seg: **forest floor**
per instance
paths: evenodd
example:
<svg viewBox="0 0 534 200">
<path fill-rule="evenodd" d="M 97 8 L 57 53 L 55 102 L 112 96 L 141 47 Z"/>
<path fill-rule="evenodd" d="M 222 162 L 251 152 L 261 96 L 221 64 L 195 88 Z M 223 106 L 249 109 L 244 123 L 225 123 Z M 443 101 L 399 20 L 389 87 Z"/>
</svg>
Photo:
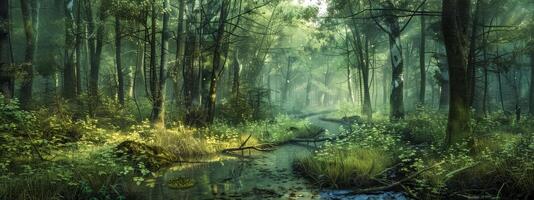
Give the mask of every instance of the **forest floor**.
<svg viewBox="0 0 534 200">
<path fill-rule="evenodd" d="M 0 136 L 0 199 L 148 199 L 231 199 L 235 198 L 250 199 L 315 199 L 366 199 L 370 197 L 381 199 L 404 199 L 408 196 L 415 199 L 446 199 L 497 198 L 526 199 L 533 193 L 534 177 L 534 119 L 523 119 L 519 121 L 500 115 L 490 115 L 473 122 L 473 139 L 448 149 L 442 148 L 447 116 L 433 111 L 422 111 L 409 115 L 402 122 L 392 122 L 378 116 L 370 122 L 349 114 L 353 111 L 343 109 L 333 112 L 300 113 L 292 116 L 282 115 L 273 119 L 232 125 L 222 122 L 201 129 L 172 124 L 165 128 L 155 127 L 148 122 L 132 123 L 131 127 L 121 128 L 108 125 L 122 121 L 112 118 L 72 120 L 70 113 L 55 112 L 51 115 L 48 110 L 25 112 L 15 104 L 0 105 Z"/>
<path fill-rule="evenodd" d="M 387 192 L 367 195 L 363 194 L 347 195 L 345 190 L 341 190 L 322 188 L 303 178 L 293 167 L 295 160 L 310 156 L 323 142 L 314 143 L 298 142 L 293 142 L 277 146 L 273 151 L 266 152 L 254 151 L 245 151 L 244 156 L 240 154 L 222 154 L 205 158 L 212 161 L 204 163 L 180 163 L 164 169 L 159 172 L 160 176 L 134 189 L 135 196 L 140 196 L 146 199 L 369 199 L 407 199 L 402 193 Z M 336 137 L 342 124 L 320 120 L 325 115 L 310 114 L 307 118 L 311 124 L 326 129 L 330 136 Z M 166 186 L 171 180 L 189 179 L 196 184 L 188 188 L 178 190 Z"/>
</svg>

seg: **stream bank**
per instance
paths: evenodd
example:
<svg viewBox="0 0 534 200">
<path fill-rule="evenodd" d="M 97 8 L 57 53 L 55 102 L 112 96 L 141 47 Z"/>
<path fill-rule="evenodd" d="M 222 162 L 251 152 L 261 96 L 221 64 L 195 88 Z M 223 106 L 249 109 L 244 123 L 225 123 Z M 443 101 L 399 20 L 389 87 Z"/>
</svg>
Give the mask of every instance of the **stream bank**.
<svg viewBox="0 0 534 200">
<path fill-rule="evenodd" d="M 406 199 L 402 194 L 389 192 L 375 195 L 359 195 L 347 196 L 345 190 L 328 190 L 322 189 L 310 183 L 293 170 L 293 163 L 295 159 L 311 155 L 316 147 L 313 145 L 289 143 L 277 147 L 271 152 L 245 151 L 244 156 L 238 155 L 221 154 L 208 159 L 213 161 L 202 163 L 180 163 L 168 168 L 161 169 L 156 179 L 146 181 L 140 186 L 135 186 L 132 194 L 142 199 L 159 200 L 220 199 L 345 199 L 349 200 L 382 199 Z M 327 130 L 328 134 L 335 135 L 339 129 L 339 125 L 334 123 L 320 120 L 320 116 L 309 116 L 310 122 Z M 187 179 L 193 185 L 180 189 L 170 188 L 169 181 Z"/>
</svg>

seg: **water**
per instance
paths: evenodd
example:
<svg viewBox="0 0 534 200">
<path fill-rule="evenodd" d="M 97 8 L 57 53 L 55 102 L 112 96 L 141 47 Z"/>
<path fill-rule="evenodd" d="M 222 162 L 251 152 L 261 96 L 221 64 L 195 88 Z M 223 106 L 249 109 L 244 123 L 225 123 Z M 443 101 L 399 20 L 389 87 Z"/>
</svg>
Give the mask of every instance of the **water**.
<svg viewBox="0 0 534 200">
<path fill-rule="evenodd" d="M 184 200 L 193 199 L 320 199 L 319 190 L 310 185 L 302 178 L 297 176 L 292 170 L 292 163 L 295 158 L 302 157 L 311 154 L 311 148 L 300 145 L 287 145 L 277 148 L 275 151 L 267 153 L 254 153 L 248 158 L 244 159 L 225 156 L 221 157 L 221 161 L 201 164 L 183 164 L 172 167 L 160 172 L 162 176 L 156 179 L 153 188 L 146 190 L 146 193 L 140 195 L 145 199 L 169 200 L 174 199 Z M 166 185 L 167 181 L 179 177 L 193 178 L 195 184 L 192 188 L 180 190 L 170 188 Z"/>
<path fill-rule="evenodd" d="M 387 192 L 369 195 L 345 195 L 349 190 L 328 190 L 318 188 L 293 172 L 292 164 L 295 159 L 311 155 L 314 149 L 311 145 L 289 144 L 277 147 L 273 152 L 257 152 L 253 151 L 249 154 L 246 150 L 244 158 L 239 155 L 218 155 L 210 160 L 216 160 L 208 163 L 180 164 L 160 171 L 157 178 L 147 181 L 140 186 L 135 186 L 135 196 L 145 199 L 155 200 L 232 199 L 322 199 L 365 200 L 371 199 L 384 200 L 394 199 L 403 200 L 408 199 L 401 193 Z M 192 179 L 195 183 L 193 187 L 186 189 L 172 189 L 167 186 L 167 182 L 177 178 L 183 178 Z M 319 120 L 319 115 L 308 118 L 312 123 L 326 129 L 331 133 L 336 134 L 340 125 Z"/>
</svg>

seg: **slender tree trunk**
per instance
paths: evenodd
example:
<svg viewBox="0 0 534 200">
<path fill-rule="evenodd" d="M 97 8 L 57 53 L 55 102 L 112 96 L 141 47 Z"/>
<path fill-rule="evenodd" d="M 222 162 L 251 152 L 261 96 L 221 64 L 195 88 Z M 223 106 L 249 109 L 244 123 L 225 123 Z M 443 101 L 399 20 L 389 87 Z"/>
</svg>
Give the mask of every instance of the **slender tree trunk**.
<svg viewBox="0 0 534 200">
<path fill-rule="evenodd" d="M 227 0 L 223 0 L 220 5 L 219 20 L 218 28 L 215 43 L 213 55 L 213 63 L 211 76 L 211 80 L 207 105 L 208 111 L 207 123 L 211 124 L 214 120 L 215 116 L 215 110 L 217 94 L 217 86 L 219 79 L 220 74 L 224 67 L 224 62 L 222 62 L 222 56 L 223 56 L 222 52 L 223 42 L 225 34 L 225 28 L 227 13 Z"/>
<path fill-rule="evenodd" d="M 482 0 L 477 0 L 476 2 L 474 14 L 471 26 L 471 35 L 469 41 L 469 48 L 467 72 L 468 80 L 467 84 L 468 88 L 468 101 L 470 107 L 474 107 L 475 94 L 476 84 L 476 60 L 477 38 L 479 34 L 479 24 L 480 4 Z"/>
<path fill-rule="evenodd" d="M 240 91 L 240 77 L 241 67 L 241 63 L 239 59 L 239 51 L 237 48 L 234 53 L 233 65 L 232 70 L 233 76 L 232 85 L 232 89 L 233 97 L 237 99 L 238 97 L 239 99 Z"/>
<path fill-rule="evenodd" d="M 118 100 L 120 105 L 124 106 L 125 102 L 125 94 L 124 77 L 122 68 L 121 51 L 122 46 L 121 39 L 122 35 L 120 18 L 119 20 L 116 16 L 115 21 L 115 49 L 116 69 L 118 84 L 117 94 Z"/>
<path fill-rule="evenodd" d="M 419 104 L 424 106 L 425 102 L 426 84 L 426 70 L 425 63 L 426 63 L 425 59 L 426 41 L 426 17 L 422 15 L 420 21 L 421 19 L 421 37 L 419 51 L 419 56 L 420 76 L 420 81 L 419 100 Z"/>
<path fill-rule="evenodd" d="M 531 71 L 530 90 L 529 107 L 529 109 L 530 115 L 534 116 L 534 50 L 530 52 Z"/>
<path fill-rule="evenodd" d="M 483 73 L 484 79 L 482 103 L 482 113 L 483 115 L 487 115 L 488 109 L 487 110 L 488 92 L 488 87 L 489 83 L 488 76 L 488 72 L 487 43 L 487 36 L 486 31 L 483 27 L 482 32 L 482 43 L 483 63 Z M 485 21 L 482 23 L 485 24 Z"/>
<path fill-rule="evenodd" d="M 65 24 L 65 41 L 64 58 L 63 81 L 63 94 L 64 98 L 70 100 L 75 98 L 76 94 L 76 76 L 75 78 L 76 71 L 73 60 L 75 55 L 73 51 L 74 44 L 75 40 L 73 32 L 74 32 L 73 5 L 73 0 L 65 0 L 64 4 Z"/>
<path fill-rule="evenodd" d="M 88 23 L 88 42 L 90 59 L 89 86 L 89 92 L 90 100 L 89 105 L 90 115 L 94 115 L 94 112 L 99 103 L 99 90 L 98 86 L 101 60 L 100 60 L 104 43 L 103 42 L 105 35 L 105 28 L 104 23 L 106 16 L 104 5 L 102 2 L 99 9 L 99 24 L 97 24 L 93 17 L 92 6 L 90 0 L 85 0 L 85 8 L 86 20 Z M 96 33 L 94 32 L 96 27 Z"/>
<path fill-rule="evenodd" d="M 292 59 L 294 59 L 293 57 L 289 56 L 288 57 L 288 61 L 284 78 L 283 86 L 281 92 L 281 106 L 288 102 L 287 101 L 289 90 L 292 73 Z"/>
<path fill-rule="evenodd" d="M 33 75 L 33 67 L 34 45 L 34 31 L 31 16 L 31 6 L 28 0 L 21 0 L 21 10 L 24 27 L 24 30 L 26 38 L 26 43 L 24 61 L 22 67 L 24 74 L 21 84 L 20 91 L 20 102 L 22 108 L 28 108 L 32 100 Z"/>
<path fill-rule="evenodd" d="M 187 30 L 188 34 L 186 48 L 184 52 L 183 72 L 184 88 L 184 104 L 187 111 L 191 111 L 193 104 L 193 100 L 196 88 L 196 80 L 194 70 L 195 56 L 197 49 L 197 40 L 195 35 L 194 30 L 191 26 L 187 26 Z"/>
<path fill-rule="evenodd" d="M 79 1 L 76 1 L 77 6 L 76 11 L 76 21 L 75 25 L 76 29 L 75 42 L 75 66 L 76 73 L 75 71 L 76 85 L 76 96 L 82 93 L 82 85 L 81 70 L 82 60 L 81 62 L 82 48 L 82 16 L 82 5 L 83 1 L 77 0 Z"/>
<path fill-rule="evenodd" d="M 13 98 L 14 92 L 14 84 L 11 67 L 11 63 L 9 47 L 9 39 L 10 35 L 9 28 L 10 23 L 9 8 L 9 0 L 0 1 L 0 62 L 0 92 L 7 100 Z"/>
<path fill-rule="evenodd" d="M 152 31 L 151 48 L 151 61 L 150 65 L 151 69 L 151 75 L 150 77 L 151 81 L 152 107 L 151 121 L 155 124 L 156 123 L 160 123 L 164 126 L 164 108 L 165 86 L 165 72 L 167 60 L 167 52 L 169 44 L 169 11 L 168 13 L 169 5 L 169 0 L 163 0 L 163 10 L 164 8 L 162 31 L 161 43 L 160 60 L 160 65 L 159 69 L 157 68 L 156 55 L 156 21 L 157 17 L 156 12 L 156 1 L 154 0 L 152 10 L 152 22 L 151 27 Z"/>
<path fill-rule="evenodd" d="M 506 114 L 505 105 L 504 107 L 504 102 L 502 86 L 502 80 L 501 76 L 502 76 L 500 71 L 497 72 L 498 84 L 498 89 L 500 102 L 501 108 L 504 114 L 505 112 Z"/>
<path fill-rule="evenodd" d="M 439 74 L 437 78 L 437 79 L 439 86 L 440 92 L 439 105 L 438 110 L 443 111 L 447 111 L 449 107 L 450 95 L 449 89 L 450 87 L 449 72 L 449 68 L 446 56 L 442 56 L 440 55 L 438 59 L 439 59 L 439 65 L 438 63 L 439 70 Z"/>
<path fill-rule="evenodd" d="M 174 97 L 175 102 L 178 98 L 179 93 L 180 95 L 180 90 L 181 88 L 179 84 L 179 79 L 180 75 L 179 75 L 183 65 L 184 47 L 185 34 L 184 31 L 184 15 L 185 9 L 186 3 L 185 5 L 185 0 L 179 0 L 178 17 L 177 28 L 176 47 L 176 51 L 175 64 L 173 81 L 174 81 Z M 177 106 L 181 104 L 177 103 L 176 103 Z M 186 84 L 184 83 L 182 82 L 182 84 Z"/>
<path fill-rule="evenodd" d="M 469 123 L 470 117 L 469 100 L 468 81 L 468 52 L 469 48 L 468 41 L 468 31 L 470 11 L 470 0 L 444 0 L 442 9 L 442 30 L 443 32 L 448 61 L 450 82 L 450 101 L 446 140 L 448 146 L 461 142 L 470 135 L 470 130 Z"/>
</svg>

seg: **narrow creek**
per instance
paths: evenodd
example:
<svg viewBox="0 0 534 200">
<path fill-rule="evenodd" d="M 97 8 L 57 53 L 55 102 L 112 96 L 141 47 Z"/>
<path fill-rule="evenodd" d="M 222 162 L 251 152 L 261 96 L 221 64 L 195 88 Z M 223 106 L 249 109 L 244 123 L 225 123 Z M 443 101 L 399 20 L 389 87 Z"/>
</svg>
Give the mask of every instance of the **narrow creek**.
<svg viewBox="0 0 534 200">
<path fill-rule="evenodd" d="M 157 179 L 148 181 L 149 188 L 145 182 L 141 188 L 137 188 L 136 196 L 142 197 L 142 199 L 163 200 L 230 199 L 358 199 L 407 199 L 399 193 L 385 193 L 374 195 L 365 195 L 345 196 L 343 190 L 325 190 L 311 184 L 293 171 L 292 164 L 295 159 L 312 154 L 316 147 L 304 144 L 289 144 L 277 147 L 273 152 L 245 152 L 245 157 L 226 155 L 222 154 L 217 156 L 216 161 L 207 163 L 180 164 L 161 170 Z M 172 189 L 167 186 L 169 180 L 184 178 L 193 179 L 194 185 L 186 189 Z M 325 129 L 331 133 L 337 133 L 339 125 L 334 123 L 321 121 L 318 116 L 309 117 L 310 122 Z"/>
</svg>

